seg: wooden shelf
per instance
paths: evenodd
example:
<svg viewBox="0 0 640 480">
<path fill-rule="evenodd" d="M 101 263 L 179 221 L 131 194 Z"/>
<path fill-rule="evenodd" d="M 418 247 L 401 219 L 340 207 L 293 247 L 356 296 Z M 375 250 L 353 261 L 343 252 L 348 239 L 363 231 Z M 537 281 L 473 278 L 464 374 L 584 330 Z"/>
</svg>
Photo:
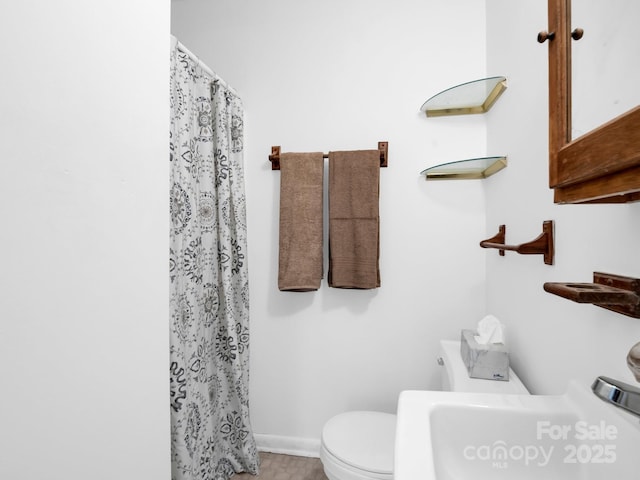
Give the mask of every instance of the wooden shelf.
<svg viewBox="0 0 640 480">
<path fill-rule="evenodd" d="M 546 282 L 543 287 L 545 291 L 579 303 L 590 303 L 603 308 L 635 318 L 640 318 L 640 279 L 599 272 L 593 272 L 593 283 L 582 283 Z"/>
</svg>

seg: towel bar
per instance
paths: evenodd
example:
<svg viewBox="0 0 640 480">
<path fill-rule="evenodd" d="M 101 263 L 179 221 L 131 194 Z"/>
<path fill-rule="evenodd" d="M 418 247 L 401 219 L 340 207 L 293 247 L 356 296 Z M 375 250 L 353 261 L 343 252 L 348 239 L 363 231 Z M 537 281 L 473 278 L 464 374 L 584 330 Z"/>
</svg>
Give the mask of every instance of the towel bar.
<svg viewBox="0 0 640 480">
<path fill-rule="evenodd" d="M 548 265 L 553 265 L 554 250 L 553 227 L 553 221 L 549 220 L 543 222 L 543 231 L 535 240 L 518 245 L 505 245 L 505 239 L 506 225 L 500 225 L 498 233 L 492 237 L 480 242 L 480 246 L 484 248 L 493 248 L 498 249 L 501 256 L 504 256 L 505 250 L 514 251 L 520 254 L 542 254 L 544 257 L 544 263 Z"/>
<path fill-rule="evenodd" d="M 271 162 L 272 170 L 280 170 L 280 160 L 281 146 L 272 146 L 271 153 L 269 156 L 269 161 Z M 380 153 L 380 167 L 388 167 L 388 142 L 384 141 L 378 143 L 378 149 Z M 322 153 L 324 158 L 328 158 L 330 154 L 326 153 Z"/>
</svg>

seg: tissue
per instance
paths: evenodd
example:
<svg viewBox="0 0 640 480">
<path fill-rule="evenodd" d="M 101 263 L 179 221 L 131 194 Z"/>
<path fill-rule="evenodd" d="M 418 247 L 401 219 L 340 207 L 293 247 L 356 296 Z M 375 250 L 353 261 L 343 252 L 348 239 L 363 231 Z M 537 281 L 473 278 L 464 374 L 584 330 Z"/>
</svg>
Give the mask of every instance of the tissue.
<svg viewBox="0 0 640 480">
<path fill-rule="evenodd" d="M 474 378 L 509 381 L 509 360 L 507 347 L 503 344 L 497 344 L 491 343 L 482 345 L 476 342 L 473 330 L 461 330 L 461 347 L 460 349 L 461 357 L 468 371 L 469 377 Z"/>
<path fill-rule="evenodd" d="M 470 377 L 484 379 L 508 381 L 509 377 L 509 361 L 508 350 L 505 339 L 505 327 L 494 315 L 487 315 L 478 322 L 477 330 L 461 330 L 461 356 Z"/>
<path fill-rule="evenodd" d="M 474 336 L 475 341 L 480 345 L 493 344 L 505 344 L 504 326 L 494 315 L 487 315 L 478 322 L 477 329 L 477 335 Z"/>
</svg>

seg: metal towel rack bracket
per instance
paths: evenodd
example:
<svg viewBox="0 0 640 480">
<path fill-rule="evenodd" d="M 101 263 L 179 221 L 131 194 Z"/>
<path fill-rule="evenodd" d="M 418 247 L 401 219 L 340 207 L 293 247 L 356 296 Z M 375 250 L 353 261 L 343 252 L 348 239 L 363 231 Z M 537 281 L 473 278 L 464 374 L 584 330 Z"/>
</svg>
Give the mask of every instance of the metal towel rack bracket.
<svg viewBox="0 0 640 480">
<path fill-rule="evenodd" d="M 543 285 L 545 291 L 579 303 L 590 303 L 603 308 L 635 318 L 640 318 L 640 279 L 599 272 L 593 272 L 593 283 L 578 283 L 548 282 Z"/>
<path fill-rule="evenodd" d="M 271 163 L 272 170 L 280 170 L 280 160 L 281 146 L 271 146 L 271 153 L 269 156 L 269 160 Z M 380 167 L 388 167 L 388 142 L 382 141 L 378 143 L 378 149 L 380 153 Z M 329 154 L 324 152 L 323 157 L 328 158 Z"/>
<path fill-rule="evenodd" d="M 542 254 L 544 259 L 544 264 L 553 265 L 554 256 L 553 221 L 549 220 L 543 222 L 542 233 L 535 239 L 529 242 L 518 245 L 506 245 L 505 241 L 506 225 L 500 225 L 498 233 L 494 236 L 480 242 L 480 246 L 484 248 L 491 248 L 498 249 L 501 256 L 504 256 L 505 250 L 514 251 L 520 254 Z"/>
</svg>

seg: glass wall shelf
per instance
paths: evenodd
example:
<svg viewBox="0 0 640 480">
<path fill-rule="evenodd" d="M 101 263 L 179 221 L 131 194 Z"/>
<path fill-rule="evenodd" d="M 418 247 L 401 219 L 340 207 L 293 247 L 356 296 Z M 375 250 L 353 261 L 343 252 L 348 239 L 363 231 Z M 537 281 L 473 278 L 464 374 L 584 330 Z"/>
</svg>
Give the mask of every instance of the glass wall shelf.
<svg viewBox="0 0 640 480">
<path fill-rule="evenodd" d="M 463 160 L 451 162 L 430 167 L 419 173 L 425 176 L 425 180 L 445 180 L 468 179 L 484 179 L 494 174 L 503 169 L 507 166 L 507 156 L 494 156 L 492 157 L 487 157 Z"/>
<path fill-rule="evenodd" d="M 473 114 L 485 113 L 489 110 L 507 87 L 506 82 L 506 77 L 500 76 L 496 76 L 469 82 L 453 87 L 443 91 L 432 97 L 423 104 L 420 110 L 425 112 L 427 117 Z"/>
</svg>

